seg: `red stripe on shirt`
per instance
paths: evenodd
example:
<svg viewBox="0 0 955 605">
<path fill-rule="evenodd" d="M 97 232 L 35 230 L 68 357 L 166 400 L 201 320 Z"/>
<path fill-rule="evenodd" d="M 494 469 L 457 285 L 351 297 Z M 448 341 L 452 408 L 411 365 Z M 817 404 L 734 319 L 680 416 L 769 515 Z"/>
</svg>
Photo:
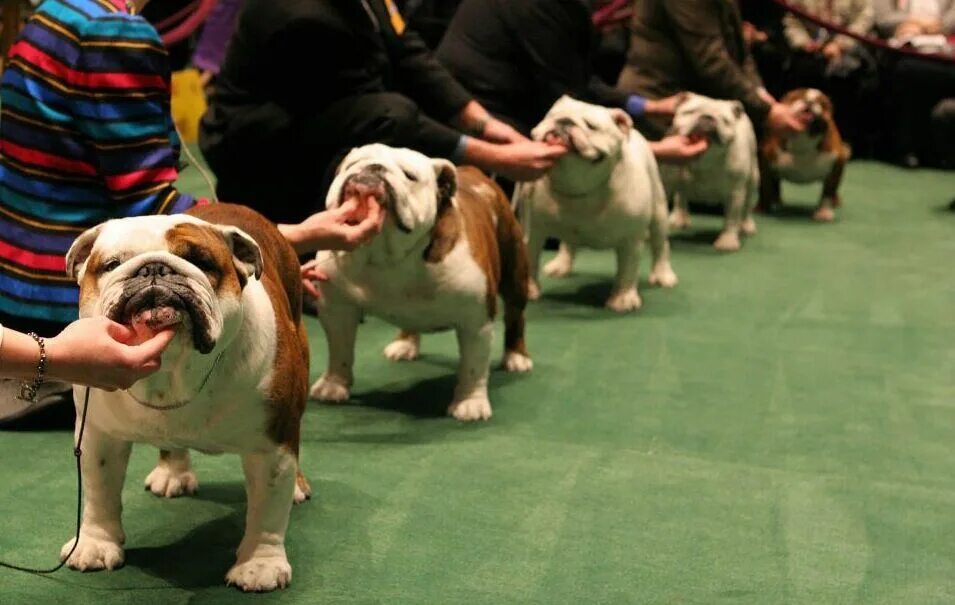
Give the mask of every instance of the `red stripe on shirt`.
<svg viewBox="0 0 955 605">
<path fill-rule="evenodd" d="M 34 269 L 40 270 L 61 272 L 65 273 L 66 269 L 65 257 L 61 255 L 38 254 L 30 251 L 25 250 L 8 243 L 0 241 L 0 258 L 5 258 L 11 260 L 17 264 Z"/>
<path fill-rule="evenodd" d="M 177 178 L 177 171 L 175 167 L 165 167 L 135 171 L 120 175 L 106 176 L 104 178 L 109 189 L 113 191 L 118 191 L 155 183 L 172 182 Z"/>
<path fill-rule="evenodd" d="M 96 88 L 121 90 L 150 88 L 162 90 L 167 90 L 167 84 L 162 75 L 113 72 L 102 73 L 98 72 L 86 72 L 72 68 L 35 46 L 28 40 L 21 40 L 14 48 L 10 58 L 20 57 L 43 72 L 56 75 L 66 81 L 69 85 Z"/>
<path fill-rule="evenodd" d="M 70 159 L 42 151 L 21 146 L 7 140 L 0 142 L 0 148 L 3 154 L 30 165 L 72 173 L 93 176 L 97 176 L 97 170 L 93 165 L 83 161 Z"/>
</svg>

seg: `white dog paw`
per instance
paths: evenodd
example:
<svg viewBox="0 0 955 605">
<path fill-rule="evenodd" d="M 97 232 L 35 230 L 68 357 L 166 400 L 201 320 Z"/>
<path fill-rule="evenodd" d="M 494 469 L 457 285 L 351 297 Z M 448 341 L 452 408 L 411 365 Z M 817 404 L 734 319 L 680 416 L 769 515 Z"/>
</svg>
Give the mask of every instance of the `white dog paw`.
<svg viewBox="0 0 955 605">
<path fill-rule="evenodd" d="M 301 504 L 308 500 L 310 500 L 312 495 L 312 491 L 309 483 L 303 475 L 299 474 L 296 478 L 293 499 L 294 504 Z"/>
<path fill-rule="evenodd" d="M 741 246 L 740 239 L 737 233 L 728 231 L 723 231 L 718 237 L 714 244 L 715 249 L 722 252 L 734 252 L 740 250 Z"/>
<path fill-rule="evenodd" d="M 528 301 L 536 301 L 540 299 L 541 293 L 540 288 L 537 282 L 533 280 L 528 281 Z"/>
<path fill-rule="evenodd" d="M 226 583 L 230 586 L 236 586 L 246 592 L 266 592 L 286 587 L 291 583 L 292 571 L 290 564 L 285 556 L 272 556 L 268 557 L 255 557 L 243 563 L 238 563 L 230 569 L 226 576 Z"/>
<path fill-rule="evenodd" d="M 821 206 L 817 208 L 812 217 L 813 220 L 819 222 L 830 222 L 834 221 L 835 217 L 834 211 L 831 207 L 827 206 Z"/>
<path fill-rule="evenodd" d="M 672 268 L 669 264 L 654 267 L 649 277 L 649 282 L 651 285 L 666 288 L 674 288 L 678 283 L 678 278 Z"/>
<path fill-rule="evenodd" d="M 487 397 L 474 397 L 463 400 L 456 401 L 449 406 L 448 410 L 448 414 L 459 420 L 467 422 L 482 420 L 488 420 L 492 415 L 491 405 Z"/>
<path fill-rule="evenodd" d="M 310 398 L 320 401 L 327 402 L 344 402 L 348 400 L 350 395 L 350 389 L 340 378 L 324 375 L 313 384 L 310 390 Z"/>
<path fill-rule="evenodd" d="M 543 268 L 545 275 L 554 278 L 562 278 L 567 276 L 571 273 L 572 265 L 570 261 L 564 256 L 559 254 L 559 255 L 545 265 Z"/>
<path fill-rule="evenodd" d="M 608 300 L 606 304 L 607 308 L 619 313 L 631 312 L 639 309 L 642 305 L 642 300 L 635 287 L 613 294 Z"/>
<path fill-rule="evenodd" d="M 752 236 L 757 234 L 758 230 L 754 218 L 748 218 L 743 220 L 740 226 L 741 233 L 748 236 Z"/>
<path fill-rule="evenodd" d="M 521 373 L 530 372 L 533 368 L 533 360 L 528 356 L 515 351 L 507 351 L 503 359 L 502 365 L 507 372 Z"/>
<path fill-rule="evenodd" d="M 681 210 L 673 210 L 669 217 L 669 225 L 670 229 L 679 230 L 685 229 L 691 227 L 691 220 L 688 212 Z"/>
<path fill-rule="evenodd" d="M 198 481 L 196 475 L 191 470 L 182 472 L 177 471 L 161 463 L 149 473 L 144 482 L 145 488 L 158 497 L 175 498 L 185 494 L 192 495 L 198 491 Z"/>
<path fill-rule="evenodd" d="M 81 571 L 112 570 L 122 566 L 124 562 L 124 552 L 121 545 L 112 541 L 95 538 L 87 534 L 81 534 L 79 544 L 71 556 L 70 552 L 77 538 L 71 539 L 61 548 L 60 560 L 66 559 L 68 567 Z"/>
<path fill-rule="evenodd" d="M 419 345 L 416 340 L 408 339 L 397 339 L 385 347 L 384 352 L 384 356 L 391 361 L 412 361 L 417 359 L 419 355 Z"/>
</svg>

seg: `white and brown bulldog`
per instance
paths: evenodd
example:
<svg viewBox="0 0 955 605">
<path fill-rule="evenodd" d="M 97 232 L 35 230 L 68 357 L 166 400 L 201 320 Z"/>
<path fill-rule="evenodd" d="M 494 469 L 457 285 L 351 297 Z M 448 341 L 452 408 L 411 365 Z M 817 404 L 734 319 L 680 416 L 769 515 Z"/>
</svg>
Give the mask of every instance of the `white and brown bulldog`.
<svg viewBox="0 0 955 605">
<path fill-rule="evenodd" d="M 664 166 L 661 171 L 673 208 L 670 217 L 670 228 L 684 229 L 690 226 L 689 201 L 721 204 L 724 208 L 724 225 L 713 246 L 718 250 L 727 252 L 738 251 L 741 246 L 740 235 L 755 235 L 756 226 L 752 213 L 758 199 L 760 176 L 756 140 L 753 126 L 740 102 L 713 99 L 695 94 L 688 94 L 677 107 L 670 133 L 708 140 L 709 146 L 704 154 L 689 164 Z"/>
<path fill-rule="evenodd" d="M 571 272 L 576 250 L 581 247 L 615 250 L 617 264 L 616 276 L 612 292 L 605 305 L 618 313 L 636 310 L 643 304 L 637 290 L 641 247 L 649 238 L 653 262 L 649 280 L 651 284 L 670 288 L 677 284 L 677 277 L 671 267 L 668 237 L 666 197 L 655 158 L 646 141 L 633 127 L 631 119 L 625 111 L 583 103 L 566 96 L 559 99 L 531 135 L 536 140 L 563 144 L 570 150 L 547 175 L 535 182 L 519 185 L 515 193 L 515 204 L 524 211 L 525 227 L 528 233 L 532 300 L 539 296 L 538 275 L 539 260 L 547 236 L 560 238 L 561 246 L 557 256 L 543 268 L 546 275 L 562 278 Z"/>
<path fill-rule="evenodd" d="M 146 479 L 146 488 L 159 496 L 174 497 L 198 489 L 187 449 L 211 453 L 240 453 L 248 495 L 246 531 L 225 581 L 248 591 L 265 591 L 286 586 L 292 577 L 283 542 L 293 501 L 308 498 L 310 488 L 298 469 L 299 430 L 307 396 L 308 344 L 301 318 L 302 289 L 297 257 L 277 229 L 257 213 L 244 207 L 220 204 L 192 209 L 188 215 L 140 217 L 109 221 L 80 235 L 68 253 L 67 268 L 80 284 L 80 316 L 104 315 L 145 335 L 172 326 L 178 334 L 163 355 L 161 370 L 123 392 L 92 391 L 82 447 L 84 506 L 79 544 L 66 563 L 78 570 L 114 569 L 124 563 L 121 494 L 132 442 L 150 443 L 162 449 L 159 463 Z M 79 415 L 86 389 L 77 387 L 75 395 Z M 72 540 L 61 549 L 65 558 L 73 546 Z"/>
<path fill-rule="evenodd" d="M 363 312 L 377 316 L 403 330 L 383 352 L 391 360 L 413 360 L 419 355 L 420 333 L 454 330 L 458 339 L 460 355 L 458 382 L 448 413 L 458 419 L 468 421 L 488 419 L 492 413 L 487 391 L 491 342 L 499 294 L 504 300 L 505 337 L 504 368 L 521 373 L 533 367 L 524 342 L 524 310 L 527 299 L 527 261 L 521 230 L 502 191 L 480 171 L 470 168 L 457 169 L 449 161 L 432 159 L 411 150 L 372 145 L 353 150 L 342 163 L 328 193 L 327 206 L 332 209 L 351 200 L 358 200 L 360 212 L 377 203 L 386 214 L 382 232 L 370 243 L 350 253 L 320 252 L 317 258 L 329 281 L 320 283 L 319 317 L 327 338 L 329 358 L 326 372 L 311 388 L 311 397 L 328 402 L 347 401 L 352 383 L 356 331 Z"/>
<path fill-rule="evenodd" d="M 831 222 L 835 217 L 834 209 L 842 203 L 838 193 L 845 167 L 851 155 L 849 146 L 843 142 L 833 118 L 833 106 L 831 100 L 818 89 L 797 89 L 785 95 L 781 102 L 791 107 L 807 124 L 806 131 L 789 135 L 771 134 L 766 137 L 760 148 L 762 171 L 760 202 L 762 208 L 770 211 L 781 204 L 781 180 L 802 184 L 823 182 L 823 187 L 820 201 L 813 215 L 814 221 Z"/>
</svg>

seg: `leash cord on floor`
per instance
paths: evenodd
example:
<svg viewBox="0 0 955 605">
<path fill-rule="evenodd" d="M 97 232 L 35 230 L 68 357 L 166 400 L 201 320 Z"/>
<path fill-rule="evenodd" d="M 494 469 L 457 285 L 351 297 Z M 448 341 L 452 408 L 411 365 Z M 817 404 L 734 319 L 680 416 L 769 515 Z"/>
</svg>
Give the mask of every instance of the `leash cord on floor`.
<svg viewBox="0 0 955 605">
<path fill-rule="evenodd" d="M 90 388 L 86 387 L 84 403 L 79 432 L 73 452 L 76 460 L 77 482 L 76 527 L 75 538 L 72 548 L 59 564 L 52 568 L 46 569 L 39 569 L 24 567 L 0 561 L 0 568 L 4 568 L 28 573 L 42 575 L 51 574 L 61 569 L 77 549 L 80 537 L 82 506 L 82 477 L 81 460 L 82 452 L 81 447 L 86 424 L 90 392 Z"/>
</svg>

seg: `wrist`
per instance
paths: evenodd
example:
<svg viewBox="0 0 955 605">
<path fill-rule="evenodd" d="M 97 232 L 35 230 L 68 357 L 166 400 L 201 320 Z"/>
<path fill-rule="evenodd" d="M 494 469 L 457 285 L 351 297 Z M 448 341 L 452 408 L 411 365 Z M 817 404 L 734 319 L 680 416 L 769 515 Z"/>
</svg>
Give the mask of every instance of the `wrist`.
<svg viewBox="0 0 955 605">
<path fill-rule="evenodd" d="M 639 118 L 646 114 L 654 114 L 659 108 L 659 104 L 655 101 L 649 100 L 639 95 L 630 95 L 626 102 L 625 109 L 630 116 L 634 118 Z"/>
</svg>

